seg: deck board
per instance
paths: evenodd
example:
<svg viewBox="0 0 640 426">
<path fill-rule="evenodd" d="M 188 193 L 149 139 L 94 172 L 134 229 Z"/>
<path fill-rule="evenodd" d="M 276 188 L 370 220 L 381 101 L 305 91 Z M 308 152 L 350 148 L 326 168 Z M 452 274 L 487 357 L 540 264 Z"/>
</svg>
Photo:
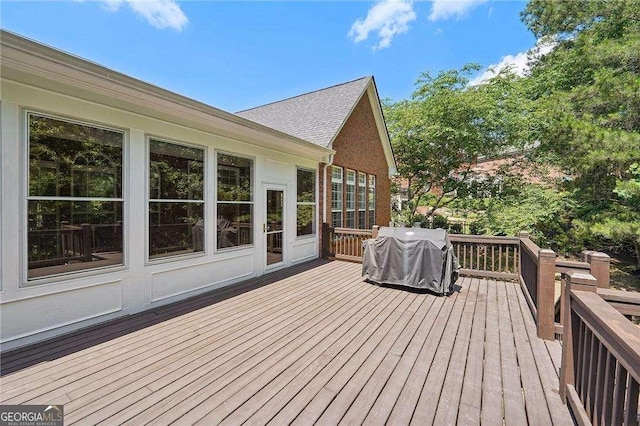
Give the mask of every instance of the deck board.
<svg viewBox="0 0 640 426">
<path fill-rule="evenodd" d="M 538 340 L 534 323 L 519 285 L 490 279 L 461 278 L 451 296 L 441 297 L 428 293 L 365 283 L 360 276 L 361 265 L 338 261 L 316 261 L 247 281 L 182 302 L 82 330 L 2 355 L 1 403 L 65 404 L 65 424 L 241 424 L 429 424 L 571 424 L 569 412 L 559 399 L 557 368 L 559 345 Z"/>
</svg>

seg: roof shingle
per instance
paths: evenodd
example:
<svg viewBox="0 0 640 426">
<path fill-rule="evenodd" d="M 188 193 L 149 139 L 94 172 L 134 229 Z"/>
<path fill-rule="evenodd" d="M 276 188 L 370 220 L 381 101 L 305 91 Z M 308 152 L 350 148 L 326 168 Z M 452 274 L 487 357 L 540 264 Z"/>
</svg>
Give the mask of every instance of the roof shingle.
<svg viewBox="0 0 640 426">
<path fill-rule="evenodd" d="M 327 148 L 341 128 L 348 115 L 359 100 L 372 78 L 368 76 L 359 79 L 261 106 L 235 113 L 242 117 Z"/>
</svg>

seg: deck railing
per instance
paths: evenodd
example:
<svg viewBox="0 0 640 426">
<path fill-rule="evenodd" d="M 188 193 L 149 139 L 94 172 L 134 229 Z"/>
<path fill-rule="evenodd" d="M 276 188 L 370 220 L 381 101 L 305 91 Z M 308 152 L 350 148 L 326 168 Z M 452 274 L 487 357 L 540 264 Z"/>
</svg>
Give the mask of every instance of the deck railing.
<svg viewBox="0 0 640 426">
<path fill-rule="evenodd" d="M 363 253 L 363 240 L 377 237 L 377 231 L 378 227 L 376 225 L 373 230 L 342 228 L 331 228 L 326 222 L 323 226 L 323 257 L 356 262 L 361 262 Z"/>
<path fill-rule="evenodd" d="M 598 280 L 590 274 L 570 270 L 566 274 L 564 321 L 563 352 L 560 382 L 560 392 L 564 402 L 570 406 L 579 424 L 587 424 L 638 425 L 639 420 L 638 413 L 640 373 L 640 328 L 622 315 L 621 309 L 629 315 L 640 315 L 640 298 L 636 296 L 626 298 L 622 291 L 598 289 Z M 622 301 L 622 306 L 617 307 L 612 304 Z"/>
<path fill-rule="evenodd" d="M 518 237 L 471 236 L 473 235 L 451 234 L 449 238 L 453 245 L 455 254 L 461 266 L 460 274 L 503 279 L 518 280 L 520 249 L 520 243 Z"/>
<path fill-rule="evenodd" d="M 579 424 L 615 424 L 638 425 L 640 419 L 638 415 L 640 371 L 640 327 L 629 320 L 633 317 L 640 317 L 640 294 L 609 289 L 609 257 L 605 254 L 591 251 L 583 252 L 583 261 L 570 261 L 558 259 L 552 250 L 542 249 L 530 240 L 527 233 L 522 233 L 517 237 L 495 237 L 464 235 L 449 235 L 461 267 L 461 275 L 518 280 L 536 322 L 538 337 L 549 340 L 560 339 L 563 347 L 560 383 L 560 392 L 564 402 L 569 404 Z M 362 261 L 362 240 L 376 236 L 377 231 L 357 230 L 325 226 L 323 236 L 323 251 L 326 257 L 356 261 Z M 555 321 L 557 303 L 560 311 L 559 322 Z"/>
</svg>

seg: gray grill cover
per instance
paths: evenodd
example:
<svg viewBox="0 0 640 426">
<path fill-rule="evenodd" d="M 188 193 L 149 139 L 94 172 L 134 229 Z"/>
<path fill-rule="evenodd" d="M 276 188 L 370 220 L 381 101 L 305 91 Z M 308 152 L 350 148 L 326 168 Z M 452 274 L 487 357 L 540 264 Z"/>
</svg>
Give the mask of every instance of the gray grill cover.
<svg viewBox="0 0 640 426">
<path fill-rule="evenodd" d="M 458 262 L 453 252 L 453 247 L 445 230 L 440 229 L 398 228 L 382 227 L 379 231 L 377 238 L 364 241 L 363 266 L 363 274 L 371 281 L 382 284 L 401 285 L 430 290 L 442 294 L 449 293 L 451 286 L 456 279 L 459 266 Z"/>
</svg>

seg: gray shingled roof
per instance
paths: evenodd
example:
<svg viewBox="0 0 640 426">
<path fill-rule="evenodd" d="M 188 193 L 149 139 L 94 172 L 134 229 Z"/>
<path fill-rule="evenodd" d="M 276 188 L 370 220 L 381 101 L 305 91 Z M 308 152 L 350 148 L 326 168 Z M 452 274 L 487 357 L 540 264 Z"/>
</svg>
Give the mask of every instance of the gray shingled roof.
<svg viewBox="0 0 640 426">
<path fill-rule="evenodd" d="M 338 133 L 347 117 L 365 90 L 372 78 L 368 76 L 352 81 L 246 110 L 237 112 L 239 116 L 319 145 L 327 147 Z"/>
</svg>

